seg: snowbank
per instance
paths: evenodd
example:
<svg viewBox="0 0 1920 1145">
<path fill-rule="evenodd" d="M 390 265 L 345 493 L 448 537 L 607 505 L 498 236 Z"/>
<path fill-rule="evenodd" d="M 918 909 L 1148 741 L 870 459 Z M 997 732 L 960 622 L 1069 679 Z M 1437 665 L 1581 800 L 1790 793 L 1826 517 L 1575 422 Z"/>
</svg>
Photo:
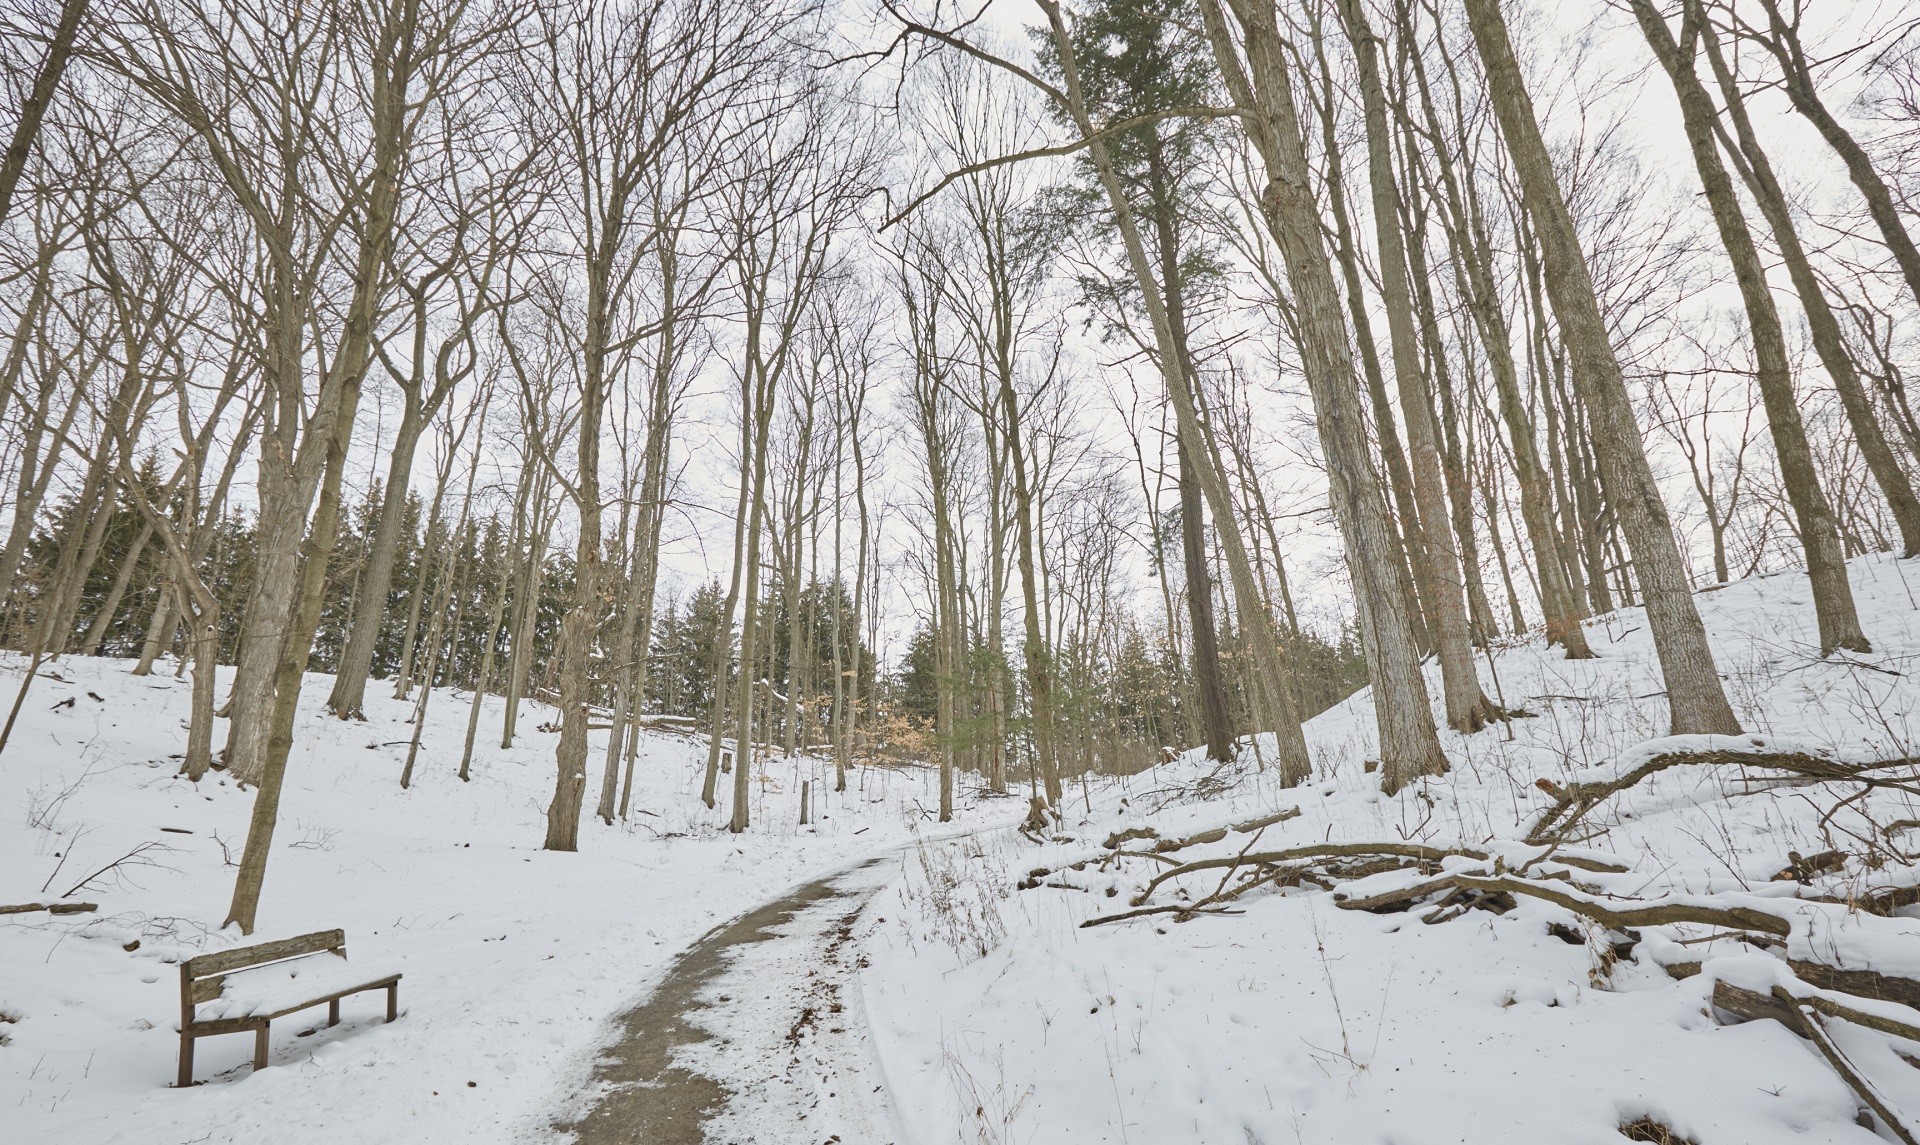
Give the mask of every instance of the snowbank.
<svg viewBox="0 0 1920 1145">
<path fill-rule="evenodd" d="M 1376 757 L 1370 694 L 1363 692 L 1307 725 L 1314 778 L 1291 790 L 1249 765 L 1220 774 L 1193 756 L 1143 775 L 1049 845 L 996 838 L 964 903 L 931 900 L 932 866 L 875 900 L 863 922 L 871 961 L 864 996 L 896 1102 L 913 1112 L 914 1145 L 991 1142 L 1389 1143 L 1492 1142 L 1619 1143 L 1621 1125 L 1647 1116 L 1705 1145 L 1877 1141 L 1855 1122 L 1860 1101 L 1810 1046 L 1773 1021 L 1723 1027 L 1708 1012 L 1714 979 L 1784 963 L 1689 924 L 1650 930 L 1639 955 L 1614 964 L 1612 940 L 1570 909 L 1524 895 L 1504 914 L 1471 909 L 1425 926 L 1426 909 L 1383 915 L 1337 908 L 1333 891 L 1310 884 L 1254 891 L 1230 904 L 1238 913 L 1175 922 L 1173 913 L 1083 928 L 1087 919 L 1121 912 L 1165 862 L 1111 856 L 1110 835 L 1150 827 L 1169 840 L 1298 806 L 1299 816 L 1179 852 L 1179 860 L 1352 841 L 1402 841 L 1476 850 L 1488 859 L 1449 858 L 1455 868 L 1520 867 L 1544 851 L 1519 841 L 1553 798 L 1535 783 L 1607 782 L 1671 751 L 1741 751 L 1860 761 L 1920 755 L 1920 615 L 1908 583 L 1920 570 L 1880 555 L 1852 562 L 1853 584 L 1875 653 L 1819 659 L 1805 574 L 1763 576 L 1698 597 L 1744 737 L 1671 737 L 1643 610 L 1625 609 L 1588 624 L 1597 660 L 1567 661 L 1537 640 L 1500 648 L 1482 685 L 1533 716 L 1467 736 L 1442 731 L 1453 772 L 1386 798 L 1364 762 Z M 1609 800 L 1583 821 L 1592 833 L 1535 868 L 1577 898 L 1739 902 L 1792 916 L 1787 956 L 1920 975 L 1920 919 L 1869 917 L 1807 896 L 1838 898 L 1909 882 L 1880 827 L 1920 814 L 1905 793 L 1885 792 L 1822 821 L 1824 790 L 1735 765 L 1663 769 Z M 1908 1109 L 1920 1112 L 1920 1073 L 1849 1027 L 1850 1052 Z M 1771 881 L 1795 853 L 1832 849 L 1854 856 L 1809 884 Z M 1427 876 L 1395 870 L 1337 888 L 1354 896 L 1406 887 Z M 1710 971 L 1674 981 L 1655 957 L 1703 960 Z M 1180 885 L 1198 898 L 1224 882 L 1225 870 L 1200 871 Z M 1590 870 L 1596 859 L 1630 868 L 1619 875 Z M 1153 901 L 1181 901 L 1170 884 Z"/>
</svg>

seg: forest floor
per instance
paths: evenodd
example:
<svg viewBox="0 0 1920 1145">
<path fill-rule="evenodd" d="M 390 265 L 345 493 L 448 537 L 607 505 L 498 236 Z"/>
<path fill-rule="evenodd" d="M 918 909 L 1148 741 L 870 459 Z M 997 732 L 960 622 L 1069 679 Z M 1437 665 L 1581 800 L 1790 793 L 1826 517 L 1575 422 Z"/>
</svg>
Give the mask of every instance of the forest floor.
<svg viewBox="0 0 1920 1145">
<path fill-rule="evenodd" d="M 413 788 L 398 788 L 407 706 L 379 696 L 365 725 L 324 715 L 325 677 L 310 678 L 256 941 L 342 926 L 355 957 L 399 961 L 402 1018 L 384 1025 L 378 994 L 347 1000 L 343 1025 L 327 1030 L 317 1011 L 276 1024 L 270 1068 L 253 1077 L 246 1036 L 202 1040 L 197 1088 L 173 1091 L 178 959 L 244 941 L 219 930 L 252 796 L 213 775 L 197 788 L 174 776 L 187 683 L 127 676 L 124 661 L 64 660 L 35 687 L 0 766 L 0 903 L 91 900 L 94 915 L 0 915 L 0 1138 L 40 1142 L 538 1142 L 702 1139 L 637 1133 L 636 1104 L 674 1086 L 710 1141 L 801 1145 L 1556 1142 L 1656 1140 L 1654 1123 L 1700 1145 L 1899 1141 L 1859 1085 L 1893 1118 L 1920 1125 L 1920 1043 L 1814 1013 L 1808 1020 L 1856 1076 L 1849 1084 L 1817 1043 L 1772 1020 L 1733 1024 L 1715 990 L 1771 990 L 1911 1029 L 1920 1011 L 1806 985 L 1806 965 L 1920 980 L 1920 865 L 1903 821 L 1920 828 L 1920 802 L 1907 789 L 1775 770 L 1768 761 L 1839 768 L 1920 754 L 1920 565 L 1869 556 L 1851 566 L 1873 653 L 1818 658 L 1804 574 L 1759 577 L 1698 596 L 1745 736 L 1666 739 L 1661 683 L 1638 608 L 1591 621 L 1597 659 L 1572 663 L 1535 640 L 1496 648 L 1486 686 L 1528 716 L 1469 735 L 1442 733 L 1453 770 L 1389 797 L 1379 793 L 1366 691 L 1308 723 L 1312 780 L 1286 788 L 1249 753 L 1223 769 L 1190 755 L 1136 777 L 1071 789 L 1063 821 L 1042 840 L 1014 832 L 1024 801 L 979 799 L 969 776 L 957 823 L 937 825 L 929 770 L 863 769 L 799 828 L 796 789 L 820 764 L 774 760 L 759 778 L 756 828 L 733 837 L 697 799 L 701 746 L 665 735 L 644 740 L 631 825 L 583 824 L 581 854 L 538 851 L 553 769 L 549 708 L 527 704 L 519 746 L 480 752 L 471 784 L 454 777 L 466 706 L 437 695 Z M 1595 802 L 1557 842 L 1528 844 L 1557 797 L 1675 758 L 1689 759 Z M 1760 922 L 1740 930 L 1689 921 L 1603 925 L 1592 912 L 1645 906 Z"/>
<path fill-rule="evenodd" d="M 918 848 L 905 878 L 877 895 L 856 927 L 868 960 L 862 998 L 896 1105 L 915 1112 L 902 1145 L 1017 1142 L 1386 1145 L 1509 1142 L 1603 1145 L 1630 1139 L 1732 1145 L 1909 1140 L 1920 1131 L 1920 1044 L 1809 1010 L 1804 1015 L 1904 1130 L 1893 1130 L 1814 1042 L 1771 1020 L 1743 1022 L 1714 1003 L 1716 989 L 1788 990 L 1801 1005 L 1834 1005 L 1920 1034 L 1920 1011 L 1901 1005 L 1810 985 L 1819 967 L 1887 976 L 1885 996 L 1920 1000 L 1920 846 L 1914 756 L 1920 756 L 1920 564 L 1876 555 L 1851 562 L 1852 581 L 1874 652 L 1818 657 L 1807 579 L 1798 571 L 1754 578 L 1697 596 L 1745 736 L 1665 738 L 1666 709 L 1642 609 L 1623 609 L 1588 624 L 1597 659 L 1570 662 L 1537 640 L 1501 647 L 1493 659 L 1505 705 L 1532 714 L 1473 734 L 1441 733 L 1453 770 L 1389 797 L 1378 790 L 1370 693 L 1363 692 L 1307 724 L 1313 778 L 1289 789 L 1249 758 L 1219 770 L 1190 755 L 1076 811 L 1045 843 L 1007 833 Z M 1556 799 L 1536 784 L 1605 784 L 1645 764 L 1683 760 L 1597 803 L 1555 847 L 1524 841 Z M 1745 926 L 1595 922 L 1592 912 L 1647 906 Z M 1907 757 L 1903 766 L 1867 773 L 1907 788 L 1822 781 L 1808 770 Z M 1158 914 L 1084 924 L 1157 906 Z"/>
<path fill-rule="evenodd" d="M 592 790 L 577 855 L 540 851 L 554 774 L 551 707 L 524 703 L 515 748 L 499 749 L 501 700 L 487 697 L 471 783 L 456 777 L 470 694 L 435 693 L 411 789 L 399 788 L 412 705 L 370 685 L 367 723 L 333 720 L 322 707 L 331 678 L 309 675 L 255 935 L 220 932 L 253 798 L 216 771 L 196 787 L 175 775 L 191 685 L 168 674 L 133 678 L 127 661 L 64 657 L 36 679 L 0 765 L 0 903 L 97 902 L 94 914 L 0 914 L 0 1141 L 169 1145 L 203 1142 L 447 1143 L 549 1141 L 602 1090 L 593 1078 L 600 1049 L 620 1035 L 619 1021 L 699 936 L 760 903 L 920 838 L 1019 820 L 1024 800 L 982 800 L 965 776 L 955 824 L 938 825 L 935 773 L 923 768 L 855 768 L 845 793 L 834 793 L 830 764 L 773 758 L 755 778 L 755 826 L 738 837 L 724 830 L 728 798 L 710 812 L 698 800 L 705 742 L 651 733 L 642 739 L 630 822 L 609 827 L 592 818 Z M 245 1034 L 199 1039 L 195 1089 L 174 1090 L 179 960 L 201 952 L 344 927 L 351 960 L 398 964 L 401 1018 L 387 1025 L 379 992 L 346 999 L 341 1026 L 326 1029 L 324 1007 L 275 1022 L 268 1068 L 254 1077 Z M 24 665 L 0 659 L 0 691 L 10 703 Z M 813 824 L 798 826 L 800 780 L 812 781 Z M 607 734 L 594 732 L 596 780 Z"/>
</svg>

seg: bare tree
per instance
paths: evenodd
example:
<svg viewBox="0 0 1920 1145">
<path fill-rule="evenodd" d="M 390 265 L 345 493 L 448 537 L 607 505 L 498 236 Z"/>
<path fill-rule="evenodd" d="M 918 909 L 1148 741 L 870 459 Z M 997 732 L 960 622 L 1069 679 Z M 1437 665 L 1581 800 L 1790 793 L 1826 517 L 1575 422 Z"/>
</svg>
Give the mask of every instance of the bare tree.
<svg viewBox="0 0 1920 1145">
<path fill-rule="evenodd" d="M 1714 137 L 1716 115 L 1709 96 L 1694 69 L 1704 18 L 1697 3 L 1687 7 L 1677 39 L 1650 0 L 1631 0 L 1633 11 L 1655 55 L 1673 82 L 1695 164 L 1743 299 L 1757 363 L 1757 376 L 1788 497 L 1794 510 L 1811 580 L 1822 656 L 1841 648 L 1863 652 L 1872 650 L 1857 616 L 1836 520 L 1820 483 L 1797 404 L 1784 336 L 1760 257 Z"/>
<path fill-rule="evenodd" d="M 1469 23 L 1484 67 L 1494 109 L 1524 193 L 1524 203 L 1549 267 L 1545 285 L 1572 361 L 1573 384 L 1579 389 L 1594 438 L 1600 474 L 1631 549 L 1666 685 L 1673 733 L 1739 734 L 1739 725 L 1727 701 L 1682 564 L 1665 507 L 1655 483 L 1580 244 L 1555 175 L 1496 0 L 1466 0 Z"/>
</svg>

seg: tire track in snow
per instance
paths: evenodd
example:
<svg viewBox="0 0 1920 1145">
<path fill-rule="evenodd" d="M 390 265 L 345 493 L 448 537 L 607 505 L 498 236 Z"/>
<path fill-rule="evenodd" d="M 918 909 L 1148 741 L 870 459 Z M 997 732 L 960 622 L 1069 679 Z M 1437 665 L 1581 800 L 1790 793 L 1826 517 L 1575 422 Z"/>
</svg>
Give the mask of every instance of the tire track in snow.
<svg viewBox="0 0 1920 1145">
<path fill-rule="evenodd" d="M 900 1139 L 859 1010 L 854 924 L 869 899 L 892 877 L 879 866 L 895 858 L 891 853 L 802 886 L 711 931 L 678 958 L 646 999 L 618 1019 L 619 1037 L 602 1052 L 593 1072 L 591 1104 L 577 1119 L 555 1126 L 581 1145 L 888 1145 Z"/>
</svg>

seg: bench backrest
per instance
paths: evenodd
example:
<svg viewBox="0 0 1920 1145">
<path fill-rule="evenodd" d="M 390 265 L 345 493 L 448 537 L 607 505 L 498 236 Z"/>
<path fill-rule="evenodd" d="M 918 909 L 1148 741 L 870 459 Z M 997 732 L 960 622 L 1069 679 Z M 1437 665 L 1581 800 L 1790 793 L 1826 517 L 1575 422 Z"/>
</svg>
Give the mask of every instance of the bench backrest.
<svg viewBox="0 0 1920 1145">
<path fill-rule="evenodd" d="M 346 957 L 343 929 L 333 929 L 246 947 L 233 948 L 201 955 L 181 963 L 182 1009 L 189 1013 L 197 1004 L 220 998 L 225 975 L 238 970 L 324 953 Z"/>
</svg>

